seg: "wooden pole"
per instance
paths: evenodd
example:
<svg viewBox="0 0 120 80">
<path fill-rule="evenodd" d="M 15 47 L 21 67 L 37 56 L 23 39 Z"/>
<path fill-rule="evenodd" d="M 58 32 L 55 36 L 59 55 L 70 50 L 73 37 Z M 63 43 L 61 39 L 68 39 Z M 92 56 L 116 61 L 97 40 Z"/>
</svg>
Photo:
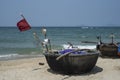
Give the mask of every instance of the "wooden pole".
<svg viewBox="0 0 120 80">
<path fill-rule="evenodd" d="M 37 42 L 38 41 L 40 43 L 43 48 L 43 43 L 39 38 L 35 32 L 34 31 L 33 35 Z"/>
<path fill-rule="evenodd" d="M 20 14 L 23 19 L 25 19 L 24 15 L 21 13 Z"/>
<path fill-rule="evenodd" d="M 70 54 L 71 53 L 75 52 L 80 51 L 80 49 L 76 49 L 76 50 L 71 51 L 64 54 L 56 58 L 56 60 L 58 60 Z"/>
</svg>

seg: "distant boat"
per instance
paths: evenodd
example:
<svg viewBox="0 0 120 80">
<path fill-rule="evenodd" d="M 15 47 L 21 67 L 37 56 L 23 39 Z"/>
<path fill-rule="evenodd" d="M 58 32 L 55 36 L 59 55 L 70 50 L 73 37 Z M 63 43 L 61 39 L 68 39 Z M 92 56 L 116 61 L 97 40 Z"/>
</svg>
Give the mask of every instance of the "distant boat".
<svg viewBox="0 0 120 80">
<path fill-rule="evenodd" d="M 104 57 L 120 57 L 120 55 L 118 55 L 118 50 L 120 54 L 120 49 L 119 51 L 120 47 L 119 45 L 120 43 L 119 42 L 115 43 L 113 40 L 114 35 L 112 34 L 114 33 L 111 34 L 112 42 L 106 43 L 102 42 L 101 37 L 102 36 L 97 36 L 97 38 L 99 41 L 100 42 L 90 41 L 80 41 L 83 43 L 94 43 L 98 45 L 96 45 L 96 49 L 99 51 L 100 51 L 101 56 Z M 99 44 L 97 44 L 97 43 L 98 43 Z"/>
<path fill-rule="evenodd" d="M 97 38 L 100 40 L 100 42 L 97 46 L 97 50 L 99 50 L 101 54 L 101 56 L 106 57 L 104 56 L 109 57 L 120 57 L 118 54 L 118 50 L 120 46 L 119 47 L 119 43 L 114 43 L 113 41 L 113 37 L 114 37 L 113 33 L 111 34 L 112 42 L 108 43 L 103 43 L 101 40 L 101 37 Z"/>
<path fill-rule="evenodd" d="M 86 29 L 90 27 L 84 26 L 80 28 L 85 29 Z"/>
<path fill-rule="evenodd" d="M 119 57 L 118 54 L 118 46 L 114 44 L 110 43 L 102 43 L 104 44 L 100 44 L 98 48 L 98 44 L 97 47 L 97 49 L 100 51 L 101 55 L 101 56 L 105 57 L 103 56 L 112 57 Z"/>
</svg>

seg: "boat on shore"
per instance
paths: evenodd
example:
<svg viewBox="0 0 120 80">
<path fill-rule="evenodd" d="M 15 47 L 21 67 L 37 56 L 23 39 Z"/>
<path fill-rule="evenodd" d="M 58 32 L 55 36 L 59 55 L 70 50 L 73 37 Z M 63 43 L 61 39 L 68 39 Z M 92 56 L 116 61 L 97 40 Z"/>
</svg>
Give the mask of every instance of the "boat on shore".
<svg viewBox="0 0 120 80">
<path fill-rule="evenodd" d="M 82 51 L 84 52 L 84 50 L 81 51 L 80 49 L 80 51 L 76 51 L 74 54 L 74 52 L 68 53 L 70 52 L 66 53 L 65 54 L 65 56 L 63 56 L 64 54 L 61 54 L 60 55 L 59 51 L 55 51 L 51 53 L 46 53 L 44 54 L 48 64 L 50 68 L 54 71 L 67 74 L 80 74 L 85 73 L 91 71 L 94 67 L 97 61 L 99 54 L 94 52 L 89 52 L 82 53 Z"/>
<path fill-rule="evenodd" d="M 114 36 L 112 32 L 110 36 L 112 41 L 107 43 L 102 41 L 101 38 L 101 36 L 97 36 L 97 38 L 99 41 L 98 42 L 92 41 L 82 41 L 82 43 L 93 43 L 98 44 L 96 46 L 96 50 L 100 52 L 100 56 L 103 57 L 120 57 L 120 44 L 119 46 L 120 42 L 114 42 L 113 37 L 114 39 Z"/>
<path fill-rule="evenodd" d="M 43 53 L 50 68 L 50 69 L 54 71 L 63 73 L 68 74 L 72 74 L 85 73 L 91 71 L 94 67 L 97 61 L 99 55 L 98 53 L 93 51 L 89 49 L 80 49 L 76 47 L 74 47 L 70 42 L 66 42 L 69 44 L 68 49 L 56 50 L 52 49 L 51 46 L 50 39 L 47 39 L 46 36 L 46 31 L 48 31 L 44 28 L 43 27 L 42 32 L 45 37 L 44 41 L 42 43 L 41 39 L 40 41 L 36 33 L 34 33 L 35 40 L 36 38 L 41 44 L 43 48 Z"/>
<path fill-rule="evenodd" d="M 101 54 L 102 57 L 119 57 L 118 52 L 118 48 L 117 44 L 109 43 L 103 43 L 99 45 L 97 45 L 97 50 L 99 50 Z"/>
<path fill-rule="evenodd" d="M 97 49 L 98 50 L 99 50 L 101 54 L 102 57 L 120 57 L 119 52 L 120 54 L 119 50 L 120 52 L 119 48 L 120 49 L 119 43 L 115 43 L 113 40 L 114 37 L 113 32 L 111 35 L 112 41 L 113 42 L 105 43 L 101 41 L 101 37 L 99 35 L 98 39 L 100 40 L 99 43 L 99 45 L 98 43 L 96 47 Z"/>
</svg>

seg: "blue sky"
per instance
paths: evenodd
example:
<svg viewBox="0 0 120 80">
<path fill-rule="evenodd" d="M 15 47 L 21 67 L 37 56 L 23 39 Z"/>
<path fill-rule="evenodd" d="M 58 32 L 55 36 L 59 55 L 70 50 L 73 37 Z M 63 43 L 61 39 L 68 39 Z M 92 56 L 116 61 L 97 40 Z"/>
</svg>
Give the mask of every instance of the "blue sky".
<svg viewBox="0 0 120 80">
<path fill-rule="evenodd" d="M 120 26 L 120 0 L 0 0 L 0 26 L 16 26 L 16 23 L 22 18 L 20 15 L 20 13 L 24 13 L 23 14 L 31 26 L 69 26 L 79 26 L 83 25 L 90 26 Z"/>
</svg>

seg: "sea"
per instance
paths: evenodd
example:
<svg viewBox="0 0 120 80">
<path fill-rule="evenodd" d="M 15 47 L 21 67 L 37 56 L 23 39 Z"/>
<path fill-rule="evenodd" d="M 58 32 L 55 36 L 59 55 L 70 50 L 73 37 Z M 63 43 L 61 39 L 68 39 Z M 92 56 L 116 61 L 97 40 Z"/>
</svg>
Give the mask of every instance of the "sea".
<svg viewBox="0 0 120 80">
<path fill-rule="evenodd" d="M 55 27 L 50 26 L 52 27 L 45 27 L 47 30 L 46 34 L 47 34 L 46 38 L 50 40 L 51 46 L 52 49 L 57 50 L 61 50 L 67 48 L 68 48 L 69 45 L 68 42 L 72 43 L 74 47 L 82 48 L 95 49 L 96 49 L 97 42 L 99 42 L 99 39 L 98 41 L 97 36 L 101 36 L 101 40 L 104 42 L 108 42 L 106 43 L 112 42 L 112 41 L 111 37 L 110 37 L 113 32 L 114 36 L 114 42 L 120 42 L 120 27 L 110 26 L 105 27 L 93 26 L 95 27 L 90 26 L 86 27 L 87 26 L 80 26 L 74 27 L 76 26 L 70 27 L 65 27 L 61 26 L 57 27 L 53 26 Z M 42 27 L 32 27 L 31 29 L 26 31 L 20 32 L 17 27 L 7 27 L 2 26 L 4 27 L 0 27 L 0 60 L 18 59 L 24 58 L 37 57 L 43 56 L 43 48 L 40 42 L 38 41 L 44 41 L 45 37 L 42 33 L 41 31 Z M 33 33 L 36 33 L 39 39 L 39 40 L 34 37 Z M 86 40 L 89 43 L 85 43 Z"/>
</svg>

